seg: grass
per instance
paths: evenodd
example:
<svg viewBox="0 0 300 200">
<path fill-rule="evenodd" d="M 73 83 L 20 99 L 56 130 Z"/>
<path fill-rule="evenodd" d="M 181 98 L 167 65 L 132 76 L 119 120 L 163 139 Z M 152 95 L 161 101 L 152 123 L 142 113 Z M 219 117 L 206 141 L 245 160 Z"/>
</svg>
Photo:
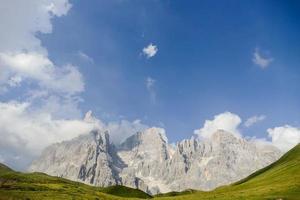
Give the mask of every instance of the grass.
<svg viewBox="0 0 300 200">
<path fill-rule="evenodd" d="M 183 192 L 172 192 L 155 196 L 154 199 L 161 200 L 167 200 L 171 199 L 178 200 L 210 200 L 214 199 L 221 200 L 280 200 L 300 200 L 300 145 L 296 146 L 277 161 L 270 165 L 231 185 L 220 187 L 213 191 L 207 192 L 191 190 L 187 190 Z M 16 172 L 4 165 L 0 164 L 0 200 L 13 199 L 35 200 L 59 199 L 70 200 L 77 199 L 110 200 L 139 199 L 152 198 L 151 196 L 139 190 L 120 186 L 113 186 L 105 188 L 95 187 L 61 178 L 51 176 L 41 173 L 24 173 Z"/>
<path fill-rule="evenodd" d="M 50 176 L 42 173 L 24 173 L 16 172 L 1 164 L 0 167 L 0 200 L 14 199 L 35 200 L 48 200 L 58 199 L 71 200 L 75 199 L 110 200 L 136 199 L 140 198 L 141 199 L 152 198 L 151 196 L 139 190 L 130 188 L 123 186 L 114 186 L 106 188 L 96 187 L 87 185 L 82 183 L 76 182 L 61 178 L 57 177 Z"/>
</svg>

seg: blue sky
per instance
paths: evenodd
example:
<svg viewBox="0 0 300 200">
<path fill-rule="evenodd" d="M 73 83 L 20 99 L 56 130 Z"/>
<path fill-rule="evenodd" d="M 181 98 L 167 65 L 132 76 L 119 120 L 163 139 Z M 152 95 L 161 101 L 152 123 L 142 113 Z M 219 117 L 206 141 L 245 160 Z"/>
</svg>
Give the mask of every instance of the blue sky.
<svg viewBox="0 0 300 200">
<path fill-rule="evenodd" d="M 153 126 L 163 127 L 171 143 L 193 136 L 195 129 L 200 136 L 212 130 L 225 127 L 230 131 L 250 137 L 265 138 L 284 151 L 300 141 L 300 12 L 300 1 L 215 1 L 143 0 L 91 0 L 87 1 L 65 0 L 31 0 L 25 1 L 7 0 L 0 2 L 0 135 L 0 162 L 4 162 L 18 169 L 23 169 L 48 145 L 75 137 L 94 128 L 104 127 L 111 131 L 111 138 L 121 140 L 137 131 Z M 85 113 L 91 109 L 100 122 L 90 116 L 86 120 L 82 120 Z"/>
<path fill-rule="evenodd" d="M 170 141 L 176 141 L 191 136 L 194 129 L 200 127 L 206 119 L 210 119 L 216 114 L 226 111 L 236 113 L 245 119 L 254 115 L 266 115 L 266 120 L 244 131 L 249 135 L 264 136 L 268 127 L 283 124 L 299 126 L 300 111 L 300 70 L 299 66 L 300 38 L 299 4 L 295 1 L 190 1 L 91 1 L 87 4 L 83 1 L 72 1 L 73 7 L 66 17 L 55 20 L 53 34 L 41 35 L 42 43 L 48 48 L 51 59 L 59 63 L 71 61 L 79 65 L 85 79 L 86 89 L 83 95 L 84 102 L 80 105 L 83 110 L 93 110 L 95 115 L 105 120 L 119 120 L 120 116 L 129 120 L 140 119 L 146 124 L 159 125 L 164 124 Z M 257 47 L 261 54 L 274 59 L 267 68 L 263 69 L 253 63 L 253 53 Z M 157 54 L 148 59 L 141 54 L 143 48 L 152 42 L 159 48 Z M 145 84 L 147 77 L 156 80 L 153 89 L 156 94 L 155 102 L 151 100 Z M 93 63 L 82 60 L 77 55 L 78 50 L 93 58 Z"/>
</svg>

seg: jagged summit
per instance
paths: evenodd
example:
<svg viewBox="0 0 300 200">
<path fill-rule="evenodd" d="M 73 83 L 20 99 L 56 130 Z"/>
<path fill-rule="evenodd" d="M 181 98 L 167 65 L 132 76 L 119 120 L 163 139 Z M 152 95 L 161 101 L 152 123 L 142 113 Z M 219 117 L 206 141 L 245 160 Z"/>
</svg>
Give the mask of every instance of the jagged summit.
<svg viewBox="0 0 300 200">
<path fill-rule="evenodd" d="M 243 139 L 223 130 L 219 130 L 213 133 L 211 137 L 204 140 L 200 140 L 195 138 L 187 139 L 177 143 L 175 146 L 168 144 L 164 129 L 153 127 L 142 132 L 138 132 L 128 138 L 118 146 L 114 146 L 109 140 L 109 134 L 107 131 L 95 130 L 87 135 L 81 136 L 72 140 L 53 145 L 45 149 L 39 159 L 33 162 L 29 171 L 40 171 L 52 175 L 64 177 L 69 179 L 81 181 L 92 185 L 105 186 L 120 184 L 140 189 L 151 194 L 173 191 L 181 191 L 187 189 L 194 189 L 209 190 L 222 185 L 231 183 L 245 177 L 256 170 L 265 166 L 278 159 L 281 153 L 277 148 L 269 145 L 260 144 L 258 145 L 254 142 Z M 92 118 L 90 111 L 86 116 L 88 120 Z"/>
</svg>

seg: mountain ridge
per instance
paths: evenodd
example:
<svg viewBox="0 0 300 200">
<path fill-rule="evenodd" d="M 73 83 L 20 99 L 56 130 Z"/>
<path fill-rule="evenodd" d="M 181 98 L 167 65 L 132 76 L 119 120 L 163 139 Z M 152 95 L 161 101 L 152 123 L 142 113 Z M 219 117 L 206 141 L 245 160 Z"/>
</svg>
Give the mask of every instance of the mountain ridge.
<svg viewBox="0 0 300 200">
<path fill-rule="evenodd" d="M 45 200 L 56 199 L 101 199 L 105 200 L 146 199 L 153 198 L 158 200 L 162 199 L 166 200 L 170 199 L 175 200 L 196 200 L 200 199 L 207 200 L 213 199 L 220 200 L 236 200 L 240 199 L 255 200 L 267 199 L 298 200 L 300 195 L 300 143 L 298 145 L 285 154 L 277 161 L 260 170 L 259 170 L 245 178 L 230 185 L 219 187 L 213 191 L 207 192 L 191 190 L 187 190 L 182 192 L 171 192 L 167 194 L 160 194 L 153 197 L 140 191 L 122 186 L 114 186 L 106 188 L 95 187 L 57 177 L 50 176 L 42 173 L 24 173 L 16 172 L 4 165 L 0 164 L 0 200 L 15 199 L 41 199 Z"/>
<path fill-rule="evenodd" d="M 173 191 L 182 191 L 188 189 L 193 189 L 210 190 L 222 185 L 232 183 L 273 162 L 279 158 L 281 154 L 275 147 L 266 145 L 260 145 L 235 136 L 223 130 L 219 130 L 209 139 L 200 140 L 193 138 L 184 140 L 177 143 L 175 147 L 169 144 L 166 137 L 163 129 L 153 127 L 146 130 L 143 133 L 139 132 L 131 136 L 118 146 L 111 144 L 108 132 L 97 130 L 89 134 L 70 141 L 64 142 L 50 146 L 44 151 L 38 160 L 34 161 L 29 170 L 44 172 L 51 175 L 59 176 L 97 186 L 109 186 L 119 184 L 140 189 L 150 194 L 163 193 Z"/>
</svg>

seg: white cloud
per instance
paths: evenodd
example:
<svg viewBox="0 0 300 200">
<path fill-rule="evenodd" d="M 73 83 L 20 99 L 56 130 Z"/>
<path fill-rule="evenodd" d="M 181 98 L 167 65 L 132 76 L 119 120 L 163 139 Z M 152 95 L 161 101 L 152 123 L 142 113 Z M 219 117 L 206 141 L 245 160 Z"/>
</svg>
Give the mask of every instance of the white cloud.
<svg viewBox="0 0 300 200">
<path fill-rule="evenodd" d="M 82 117 L 82 113 L 80 109 L 79 108 L 79 103 L 84 100 L 77 96 L 67 96 L 69 95 L 64 96 L 52 95 L 48 93 L 44 93 L 40 91 L 39 91 L 34 92 L 28 95 L 34 95 L 29 97 L 28 103 L 29 102 L 33 105 L 30 109 L 35 112 L 38 113 L 47 113 L 53 117 L 51 118 L 58 119 L 67 119 L 80 118 Z"/>
<path fill-rule="evenodd" d="M 150 99 L 152 103 L 155 103 L 156 101 L 156 92 L 154 87 L 155 85 L 156 80 L 150 77 L 147 77 L 146 82 L 146 87 L 150 95 Z"/>
<path fill-rule="evenodd" d="M 249 127 L 255 124 L 264 120 L 265 120 L 266 116 L 264 115 L 260 115 L 258 116 L 253 116 L 247 119 L 244 124 L 246 127 Z"/>
<path fill-rule="evenodd" d="M 143 52 L 145 56 L 146 55 L 147 58 L 151 58 L 151 57 L 155 56 L 158 50 L 157 46 L 152 44 L 151 42 L 148 46 L 143 48 Z"/>
<path fill-rule="evenodd" d="M 260 52 L 258 48 L 256 48 L 253 54 L 253 58 L 252 59 L 253 63 L 257 65 L 263 69 L 267 68 L 271 63 L 274 59 L 270 57 L 271 58 L 265 57 L 263 57 Z"/>
<path fill-rule="evenodd" d="M 46 6 L 46 10 L 47 10 L 52 13 L 52 14 L 57 16 L 60 17 L 67 14 L 70 8 L 71 8 L 71 4 L 67 1 L 69 0 L 54 0 L 50 1 L 51 3 Z"/>
<path fill-rule="evenodd" d="M 240 137 L 241 135 L 238 129 L 238 127 L 241 123 L 241 118 L 237 115 L 230 112 L 225 112 L 214 116 L 214 120 L 206 120 L 203 127 L 200 129 L 194 131 L 194 134 L 196 134 L 201 138 L 208 138 L 218 130 L 221 129 L 229 132 L 234 134 L 235 136 Z"/>
<path fill-rule="evenodd" d="M 78 51 L 78 55 L 81 59 L 90 63 L 94 63 L 93 57 L 92 59 L 89 55 L 88 55 L 85 53 L 81 51 Z"/>
<path fill-rule="evenodd" d="M 21 81 L 27 80 L 36 81 L 40 87 L 52 90 L 58 92 L 62 92 L 66 93 L 73 94 L 84 91 L 84 86 L 83 79 L 81 74 L 76 67 L 71 65 L 67 65 L 60 67 L 55 66 L 47 57 L 41 54 L 34 52 L 28 53 L 0 53 L 0 68 L 5 76 L 0 77 L 0 84 L 5 85 L 7 84 L 12 87 L 19 85 Z"/>
<path fill-rule="evenodd" d="M 71 6 L 68 0 L 28 0 L 24 1 L 16 0 L 8 0 L 6 1 L 0 1 L 0 46 L 0 52 L 11 52 L 27 50 L 30 51 L 36 51 L 46 53 L 46 51 L 41 45 L 41 41 L 36 37 L 36 33 L 52 33 L 52 26 L 51 19 L 54 17 L 60 17 L 67 14 Z"/>
<path fill-rule="evenodd" d="M 35 112 L 35 110 L 31 110 L 31 103 L 7 102 L 9 103 L 0 103 L 0 139 L 0 151 L 4 152 L 8 151 L 17 153 L 13 156 L 19 156 L 24 158 L 33 157 L 39 154 L 43 148 L 53 143 L 71 139 L 81 134 L 87 133 L 93 129 L 100 126 L 100 123 L 93 123 L 80 120 L 73 120 L 55 119 L 47 112 Z M 13 157 L 7 158 L 7 162 L 13 161 Z M 24 165 L 29 163 L 19 163 L 19 165 Z M 31 162 L 28 158 L 26 162 Z"/>
<path fill-rule="evenodd" d="M 272 143 L 277 147 L 284 152 L 288 151 L 288 150 L 297 145 L 300 141 L 300 129 L 298 128 L 287 125 L 284 125 L 286 126 L 276 127 L 272 129 L 268 129 L 267 131 L 269 135 L 272 139 Z"/>
<path fill-rule="evenodd" d="M 44 88 L 72 94 L 83 91 L 84 87 L 82 77 L 77 68 L 71 65 L 57 66 L 48 58 L 47 49 L 42 46 L 40 39 L 36 37 L 37 33 L 52 33 L 52 23 L 51 21 L 53 17 L 60 17 L 67 14 L 71 6 L 68 0 L 31 0 L 25 1 L 12 0 L 8 1 L 0 1 L 0 58 L 0 86 L 2 91 L 7 91 L 11 87 L 16 87 L 26 81 L 33 81 Z"/>
</svg>

